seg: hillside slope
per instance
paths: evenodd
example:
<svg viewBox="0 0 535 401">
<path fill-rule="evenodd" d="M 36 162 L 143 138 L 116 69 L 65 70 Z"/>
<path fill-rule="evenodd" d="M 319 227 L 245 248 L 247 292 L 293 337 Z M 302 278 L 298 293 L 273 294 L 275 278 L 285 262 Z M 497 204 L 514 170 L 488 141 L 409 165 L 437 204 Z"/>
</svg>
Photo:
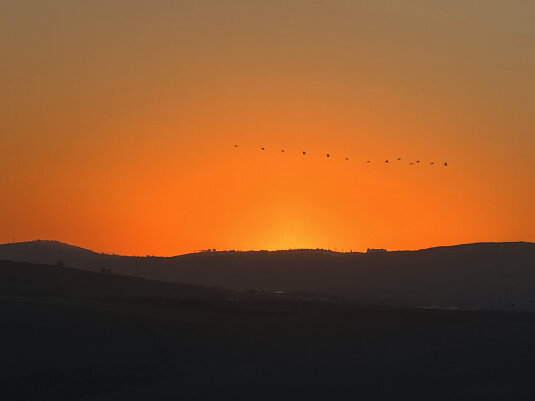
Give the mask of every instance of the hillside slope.
<svg viewBox="0 0 535 401">
<path fill-rule="evenodd" d="M 0 313 L 2 325 L 0 332 L 0 399 L 14 401 L 81 401 L 252 400 L 376 400 L 446 401 L 451 400 L 489 401 L 532 400 L 535 396 L 533 383 L 535 352 L 535 314 L 518 312 L 425 310 L 369 306 L 340 302 L 302 302 L 297 298 L 280 298 L 241 294 L 241 302 L 227 302 L 225 291 L 88 272 L 65 268 L 16 262 L 0 262 Z"/>
<path fill-rule="evenodd" d="M 484 243 L 435 248 L 418 251 L 402 251 L 383 254 L 339 253 L 317 250 L 307 250 L 264 252 L 221 252 L 190 254 L 168 258 L 148 257 L 127 257 L 99 254 L 78 248 L 50 242 L 19 243 L 0 246 L 0 259 L 48 263 L 63 259 L 67 265 L 97 271 L 102 267 L 111 268 L 114 273 L 165 281 L 238 289 L 278 290 L 288 292 L 307 292 L 321 295 L 336 296 L 382 304 L 415 306 L 535 310 L 535 243 Z"/>
</svg>

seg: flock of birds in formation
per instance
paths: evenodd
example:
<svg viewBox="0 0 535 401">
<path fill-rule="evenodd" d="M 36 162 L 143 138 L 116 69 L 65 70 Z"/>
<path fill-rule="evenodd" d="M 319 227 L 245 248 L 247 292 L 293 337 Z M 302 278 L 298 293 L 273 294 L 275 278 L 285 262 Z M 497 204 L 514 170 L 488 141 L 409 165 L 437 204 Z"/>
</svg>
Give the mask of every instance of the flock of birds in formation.
<svg viewBox="0 0 535 401">
<path fill-rule="evenodd" d="M 408 164 L 410 165 L 421 164 L 424 164 L 419 160 L 415 160 L 417 161 L 412 161 Z M 237 144 L 233 146 L 235 149 L 239 149 L 241 147 Z M 443 162 L 443 167 L 448 167 L 448 162 Z M 302 156 L 307 156 L 307 152 L 306 151 L 302 151 Z M 331 158 L 331 154 L 327 153 L 325 155 L 326 158 Z M 260 151 L 264 151 L 267 149 L 264 147 L 260 147 L 259 149 Z M 280 153 L 285 153 L 285 149 L 280 149 Z M 387 159 L 383 162 L 387 164 L 391 161 Z M 431 165 L 435 165 L 435 162 L 430 162 L 427 164 Z M 400 156 L 399 158 L 398 156 L 397 161 L 401 161 L 403 160 Z M 347 161 L 351 160 L 350 159 L 349 157 L 345 157 L 346 162 Z M 367 160 L 366 163 L 371 163 L 371 160 Z"/>
</svg>

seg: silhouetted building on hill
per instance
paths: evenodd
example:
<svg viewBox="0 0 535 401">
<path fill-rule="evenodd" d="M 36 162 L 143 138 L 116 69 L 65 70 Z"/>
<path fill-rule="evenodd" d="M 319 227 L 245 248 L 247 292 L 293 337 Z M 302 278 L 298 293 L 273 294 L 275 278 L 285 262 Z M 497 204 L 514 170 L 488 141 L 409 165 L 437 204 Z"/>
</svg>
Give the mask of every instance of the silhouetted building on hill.
<svg viewBox="0 0 535 401">
<path fill-rule="evenodd" d="M 378 249 L 368 248 L 366 253 L 369 254 L 385 254 L 389 252 L 385 249 Z"/>
</svg>

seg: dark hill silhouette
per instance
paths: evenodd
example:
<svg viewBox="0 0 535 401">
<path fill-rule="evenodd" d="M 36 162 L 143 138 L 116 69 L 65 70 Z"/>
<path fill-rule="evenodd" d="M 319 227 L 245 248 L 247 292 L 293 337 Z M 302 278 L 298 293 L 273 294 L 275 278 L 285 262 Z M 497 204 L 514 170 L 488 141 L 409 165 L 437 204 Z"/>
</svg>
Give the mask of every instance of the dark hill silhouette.
<svg viewBox="0 0 535 401">
<path fill-rule="evenodd" d="M 237 289 L 255 289 L 290 292 L 307 292 L 389 305 L 404 305 L 413 306 L 535 310 L 535 243 L 484 243 L 432 248 L 418 251 L 402 251 L 372 254 L 360 253 L 339 253 L 321 250 L 226 252 L 206 252 L 166 258 L 156 257 L 127 257 L 101 254 L 55 242 L 38 241 L 27 243 L 0 245 L 0 259 L 41 263 L 53 263 L 62 259 L 66 265 L 96 271 L 103 267 L 110 268 L 115 273 L 164 281 Z"/>
<path fill-rule="evenodd" d="M 0 291 L 3 295 L 20 296 L 31 296 L 100 299 L 140 299 L 163 298 L 185 300 L 211 300 L 226 299 L 237 295 L 235 291 L 184 284 L 152 281 L 146 279 L 99 273 L 56 266 L 32 264 L 24 262 L 0 261 Z"/>
<path fill-rule="evenodd" d="M 8 260 L 51 265 L 56 264 L 59 260 L 68 261 L 72 266 L 80 264 L 90 266 L 111 256 L 111 255 L 100 254 L 83 248 L 56 241 L 37 240 L 37 241 L 4 244 L 0 245 L 0 260 Z M 88 270 L 97 270 L 92 268 Z"/>
<path fill-rule="evenodd" d="M 62 401 L 243 400 L 301 400 L 312 401 L 335 400 L 417 401 L 440 400 L 535 400 L 533 382 L 535 351 L 535 313 L 487 311 L 450 311 L 368 306 L 350 302 L 301 302 L 299 298 L 241 294 L 239 302 L 219 298 L 235 292 L 76 270 L 63 267 L 4 261 L 0 263 L 0 313 L 2 325 L 0 332 L 0 399 L 12 401 Z M 330 253 L 311 253 L 330 257 Z"/>
</svg>

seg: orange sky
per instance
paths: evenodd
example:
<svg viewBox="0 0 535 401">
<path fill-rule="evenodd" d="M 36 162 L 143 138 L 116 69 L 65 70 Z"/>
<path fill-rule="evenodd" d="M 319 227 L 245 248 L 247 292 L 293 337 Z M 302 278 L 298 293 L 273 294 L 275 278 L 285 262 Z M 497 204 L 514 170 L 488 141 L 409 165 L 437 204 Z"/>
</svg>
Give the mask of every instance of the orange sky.
<svg viewBox="0 0 535 401">
<path fill-rule="evenodd" d="M 480 241 L 535 241 L 535 112 L 535 27 L 535 8 L 527 2 L 498 0 L 445 2 L 378 0 L 331 1 L 295 0 L 98 1 L 84 2 L 6 0 L 0 7 L 0 189 L 0 242 L 55 239 L 100 251 L 140 255 L 171 255 L 203 249 L 272 249 L 304 247 L 361 250 L 371 247 L 406 249 Z M 449 167 L 408 166 L 408 160 L 449 161 Z M 382 163 L 400 157 L 403 162 Z"/>
</svg>

